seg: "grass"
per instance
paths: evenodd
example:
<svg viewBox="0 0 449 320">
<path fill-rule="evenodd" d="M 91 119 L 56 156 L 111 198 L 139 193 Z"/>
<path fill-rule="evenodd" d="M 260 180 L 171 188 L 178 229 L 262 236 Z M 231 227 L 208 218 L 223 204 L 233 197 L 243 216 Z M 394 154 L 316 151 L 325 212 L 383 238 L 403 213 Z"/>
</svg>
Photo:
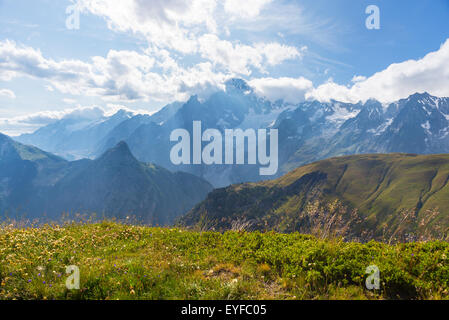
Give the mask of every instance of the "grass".
<svg viewBox="0 0 449 320">
<path fill-rule="evenodd" d="M 427 242 L 390 245 L 376 242 L 362 243 L 349 243 L 336 240 L 320 240 L 311 236 L 294 233 L 290 234 L 231 232 L 222 233 L 210 232 L 192 232 L 179 229 L 157 228 L 127 225 L 111 222 L 104 222 L 95 224 L 73 224 L 62 226 L 45 226 L 38 228 L 23 228 L 5 225 L 0 228 L 0 299 L 350 299 L 449 299 L 449 242 Z M 366 269 L 371 264 L 379 267 L 381 288 L 375 292 L 365 289 Z M 65 271 L 67 265 L 77 265 L 80 270 L 80 290 L 68 290 L 65 284 L 67 277 Z"/>
<path fill-rule="evenodd" d="M 233 221 L 247 222 L 251 221 L 251 230 L 275 230 L 281 232 L 295 232 L 309 233 L 308 227 L 310 219 L 307 208 L 309 204 L 317 202 L 326 207 L 338 200 L 349 212 L 355 209 L 360 223 L 349 225 L 348 232 L 352 239 L 360 239 L 366 241 L 373 239 L 381 241 L 388 237 L 399 241 L 436 239 L 449 241 L 449 154 L 437 155 L 385 154 L 363 154 L 328 159 L 312 163 L 296 169 L 277 179 L 253 183 L 246 183 L 213 190 L 206 199 L 181 218 L 181 225 L 198 227 L 208 230 L 212 228 L 218 231 L 233 229 Z M 411 213 L 407 220 L 402 219 L 405 211 Z"/>
</svg>

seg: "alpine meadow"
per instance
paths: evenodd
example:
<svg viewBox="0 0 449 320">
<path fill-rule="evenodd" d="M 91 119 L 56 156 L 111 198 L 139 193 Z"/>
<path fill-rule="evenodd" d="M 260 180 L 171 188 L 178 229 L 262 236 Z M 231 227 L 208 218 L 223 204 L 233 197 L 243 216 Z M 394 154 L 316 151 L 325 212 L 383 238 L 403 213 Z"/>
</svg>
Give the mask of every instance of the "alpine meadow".
<svg viewBox="0 0 449 320">
<path fill-rule="evenodd" d="M 130 308 L 116 301 L 103 307 L 130 315 L 134 307 L 162 313 L 165 318 L 256 319 L 287 318 L 282 312 L 302 313 L 309 303 L 318 317 L 321 311 L 352 313 L 352 305 L 339 304 L 328 300 L 370 300 L 363 308 L 379 311 L 391 300 L 407 300 L 413 313 L 412 300 L 449 300 L 449 6 L 447 0 L 318 0 L 314 1 L 294 0 L 120 0 L 0 0 L 0 301 L 22 311 L 17 301 L 37 300 L 36 307 L 47 305 L 42 300 L 78 300 L 102 300 L 147 300 Z M 67 310 L 86 310 L 72 304 Z"/>
</svg>

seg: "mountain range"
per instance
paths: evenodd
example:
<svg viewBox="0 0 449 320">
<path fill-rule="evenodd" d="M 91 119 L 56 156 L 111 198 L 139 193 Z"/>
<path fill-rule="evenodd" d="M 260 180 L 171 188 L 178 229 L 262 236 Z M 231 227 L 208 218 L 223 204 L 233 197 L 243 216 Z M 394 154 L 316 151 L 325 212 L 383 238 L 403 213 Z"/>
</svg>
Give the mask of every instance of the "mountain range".
<svg viewBox="0 0 449 320">
<path fill-rule="evenodd" d="M 31 133 L 12 138 L 0 134 L 0 211 L 14 217 L 22 216 L 55 219 L 63 213 L 96 213 L 107 217 L 122 218 L 131 215 L 148 224 L 172 224 L 176 221 L 183 226 L 224 231 L 231 229 L 274 230 L 282 232 L 338 232 L 351 239 L 398 239 L 405 241 L 427 238 L 445 233 L 449 224 L 448 199 L 449 157 L 443 153 L 449 153 L 449 98 L 434 97 L 427 93 L 417 93 L 396 102 L 385 104 L 375 100 L 356 103 L 306 101 L 294 104 L 262 98 L 242 79 L 232 79 L 227 82 L 225 90 L 217 92 L 205 99 L 193 95 L 186 103 L 176 102 L 168 105 L 155 114 L 135 114 L 122 110 L 109 117 L 102 115 L 95 117 L 69 116 Z M 279 134 L 279 170 L 275 176 L 259 176 L 259 165 L 174 165 L 170 160 L 170 151 L 174 144 L 169 137 L 173 130 L 182 128 L 193 136 L 193 121 L 201 121 L 203 128 L 224 129 L 277 129 Z"/>
<path fill-rule="evenodd" d="M 45 220 L 59 220 L 62 215 L 86 214 L 90 216 L 94 213 L 99 217 L 124 219 L 130 216 L 143 223 L 165 225 L 170 224 L 180 215 L 192 208 L 195 204 L 203 199 L 212 188 L 210 184 L 201 178 L 182 172 L 173 173 L 157 165 L 140 162 L 134 157 L 125 142 L 120 142 L 94 160 L 85 159 L 74 161 L 69 161 L 34 147 L 19 143 L 4 135 L 0 135 L 0 211 L 3 216 L 14 218 L 23 218 Z"/>
<path fill-rule="evenodd" d="M 201 121 L 204 128 L 213 128 L 222 131 L 235 128 L 246 129 L 274 128 L 279 130 L 279 169 L 277 175 L 269 178 L 279 177 L 299 166 L 331 157 L 356 154 L 401 152 L 405 153 L 432 154 L 449 152 L 449 98 L 438 98 L 425 93 L 419 93 L 390 104 L 383 104 L 374 100 L 356 103 L 307 101 L 295 104 L 278 101 L 273 102 L 258 96 L 246 82 L 240 79 L 231 79 L 226 84 L 226 89 L 215 93 L 203 101 L 194 95 L 185 103 L 174 102 L 153 115 L 132 115 L 122 110 L 111 117 L 88 122 L 78 119 L 63 119 L 40 129 L 33 133 L 13 138 L 20 142 L 34 145 L 68 159 L 96 158 L 120 141 L 125 141 L 136 158 L 141 161 L 154 163 L 172 171 L 183 171 L 202 177 L 216 187 L 222 187 L 235 183 L 257 181 L 268 178 L 259 176 L 258 167 L 249 165 L 173 165 L 169 158 L 170 150 L 174 143 L 169 140 L 170 134 L 174 129 L 183 128 L 192 134 L 192 121 Z"/>
</svg>

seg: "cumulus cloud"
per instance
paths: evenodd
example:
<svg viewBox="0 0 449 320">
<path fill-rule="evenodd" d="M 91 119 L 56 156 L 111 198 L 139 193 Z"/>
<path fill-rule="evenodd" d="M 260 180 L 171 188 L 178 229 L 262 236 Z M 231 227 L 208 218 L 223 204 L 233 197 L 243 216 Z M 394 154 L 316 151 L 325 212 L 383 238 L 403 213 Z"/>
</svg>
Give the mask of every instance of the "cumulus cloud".
<svg viewBox="0 0 449 320">
<path fill-rule="evenodd" d="M 315 88 L 311 81 L 304 78 L 264 78 L 251 80 L 250 83 L 258 93 L 272 100 L 282 99 L 294 103 L 307 99 L 314 99 L 326 102 L 333 100 L 344 102 L 355 103 L 373 98 L 385 103 L 396 101 L 409 96 L 417 92 L 427 92 L 436 96 L 449 96 L 449 39 L 436 51 L 432 52 L 417 60 L 409 60 L 404 62 L 392 64 L 384 70 L 380 71 L 369 77 L 361 76 L 354 76 L 351 81 L 352 85 L 341 85 L 331 79 Z"/>
<path fill-rule="evenodd" d="M 173 49 L 185 53 L 191 53 L 196 51 L 196 43 L 195 39 L 198 33 L 203 32 L 215 32 L 216 28 L 216 22 L 213 16 L 216 6 L 216 0 L 193 0 L 189 1 L 179 0 L 123 0 L 119 1 L 99 0 L 80 0 L 80 5 L 83 10 L 102 17 L 106 20 L 110 28 L 117 31 L 130 32 L 144 36 L 149 42 L 158 46 Z"/>
<path fill-rule="evenodd" d="M 67 98 L 63 98 L 62 101 L 67 104 L 72 104 L 70 105 L 76 104 L 76 100 L 75 99 Z"/>
<path fill-rule="evenodd" d="M 189 68 L 182 68 L 163 51 L 154 48 L 153 55 L 149 55 L 149 51 L 141 53 L 123 50 L 122 51 L 110 50 L 106 57 L 95 56 L 88 62 L 77 60 L 67 60 L 57 61 L 47 58 L 38 50 L 18 44 L 13 41 L 0 41 L 0 73 L 10 73 L 13 77 L 25 76 L 47 80 L 54 89 L 66 94 L 77 95 L 100 96 L 109 101 L 128 101 L 143 100 L 170 101 L 187 99 L 194 89 L 213 87 L 219 87 L 226 77 L 223 73 L 213 71 L 211 63 L 200 63 Z M 153 67 L 161 67 L 166 69 L 164 73 L 157 72 Z"/>
<path fill-rule="evenodd" d="M 16 97 L 15 93 L 11 90 L 7 89 L 0 89 L 0 97 L 6 97 L 11 99 L 15 99 Z"/>
<path fill-rule="evenodd" d="M 71 60 L 67 60 L 59 62 L 49 59 L 45 59 L 40 51 L 29 47 L 18 45 L 13 41 L 5 40 L 0 42 L 0 75 L 8 75 L 10 80 L 16 77 L 25 75 L 37 78 L 41 78 L 55 81 L 55 83 L 62 82 L 62 83 L 71 82 L 76 82 L 80 80 L 80 76 L 89 74 L 90 70 L 89 65 L 80 61 Z"/>
<path fill-rule="evenodd" d="M 321 85 L 307 93 L 307 98 L 316 99 L 324 101 L 328 101 L 332 99 L 345 102 L 352 102 L 365 101 L 371 98 L 374 98 L 382 102 L 392 102 L 407 97 L 412 94 L 418 92 L 427 92 L 433 95 L 440 96 L 449 96 L 449 38 L 438 50 L 428 54 L 421 59 L 392 64 L 387 68 L 365 79 L 358 77 L 353 78 L 355 83 L 349 87 L 330 81 Z"/>
<path fill-rule="evenodd" d="M 260 78 L 249 81 L 249 84 L 255 89 L 256 93 L 269 99 L 273 101 L 282 99 L 286 102 L 293 103 L 298 103 L 304 100 L 307 92 L 313 89 L 313 82 L 303 77 L 295 78 L 281 77 L 283 78 Z"/>
<path fill-rule="evenodd" d="M 229 41 L 225 40 L 221 40 L 215 35 L 209 34 L 201 37 L 199 40 L 200 51 L 203 58 L 209 58 L 214 65 L 219 65 L 234 73 L 248 75 L 251 73 L 250 66 L 260 69 L 262 68 L 262 61 L 263 59 L 259 52 L 253 47 L 240 44 L 234 45 Z"/>
<path fill-rule="evenodd" d="M 360 82 L 366 80 L 366 77 L 364 76 L 356 76 L 358 75 L 354 76 L 351 80 L 351 82 L 356 83 L 356 82 Z"/>
<path fill-rule="evenodd" d="M 106 106 L 81 106 L 71 107 L 64 110 L 51 110 L 38 112 L 29 114 L 6 118 L 0 118 L 0 128 L 3 133 L 13 136 L 25 133 L 30 133 L 41 127 L 55 122 L 62 119 L 72 119 L 93 121 L 94 120 L 99 120 L 111 116 L 120 110 L 126 111 L 132 114 L 150 114 L 155 113 L 139 109 L 132 109 L 123 105 L 111 104 L 106 104 Z"/>
<path fill-rule="evenodd" d="M 230 42 L 209 34 L 199 39 L 201 54 L 208 59 L 190 67 L 180 66 L 169 51 L 152 46 L 140 53 L 126 50 L 110 50 L 105 57 L 95 56 L 88 62 L 77 60 L 67 60 L 57 61 L 44 57 L 40 50 L 18 44 L 10 40 L 0 41 L 0 74 L 10 74 L 12 78 L 22 76 L 27 76 L 47 80 L 49 84 L 47 88 L 55 89 L 65 94 L 78 95 L 99 96 L 108 101 L 113 102 L 142 100 L 147 101 L 152 100 L 164 102 L 187 99 L 191 94 L 196 94 L 200 91 L 209 92 L 223 88 L 224 81 L 239 74 L 251 75 L 251 68 L 255 68 L 263 72 L 266 66 L 277 64 L 285 60 L 300 57 L 301 53 L 296 48 L 273 43 L 250 46 L 240 44 L 234 45 Z"/>
<path fill-rule="evenodd" d="M 259 15 L 260 11 L 268 4 L 273 0 L 248 0 L 244 1 L 238 0 L 226 0 L 224 4 L 224 8 L 226 12 L 234 16 L 242 18 L 253 18 Z"/>
<path fill-rule="evenodd" d="M 265 67 L 277 65 L 285 61 L 301 57 L 301 53 L 295 47 L 273 43 L 258 43 L 253 46 L 244 45 L 239 43 L 235 44 L 229 41 L 219 39 L 216 35 L 209 34 L 202 36 L 199 40 L 200 50 L 202 57 L 210 60 L 215 64 L 220 66 L 235 74 L 250 75 L 252 66 L 260 71 L 265 72 Z"/>
<path fill-rule="evenodd" d="M 227 19 L 231 19 L 236 15 L 242 15 L 246 17 L 256 17 L 262 8 L 273 0 L 249 0 L 237 3 L 233 0 L 227 0 L 224 4 L 224 12 L 230 16 L 216 13 L 218 0 L 193 0 L 189 1 L 179 0 L 125 0 L 118 2 L 103 0 L 81 0 L 81 6 L 84 11 L 103 17 L 107 22 L 109 27 L 113 30 L 138 34 L 146 38 L 150 47 L 176 51 L 182 54 L 200 54 L 202 58 L 214 64 L 219 64 L 234 72 L 242 74 L 250 74 L 250 68 L 261 69 L 265 58 L 268 65 L 276 65 L 288 59 L 293 59 L 300 56 L 298 50 L 293 47 L 276 43 L 254 45 L 220 39 L 218 25 L 223 28 L 222 32 L 229 34 Z M 220 24 L 216 21 L 220 18 Z"/>
<path fill-rule="evenodd" d="M 227 79 L 241 75 L 250 76 L 255 71 L 267 74 L 267 68 L 278 65 L 287 60 L 300 59 L 304 49 L 275 42 L 263 43 L 242 43 L 238 41 L 224 40 L 219 36 L 227 27 L 227 22 L 237 14 L 231 8 L 234 3 L 230 0 L 225 1 L 211 0 L 123 0 L 119 1 L 99 0 L 75 0 L 83 13 L 96 15 L 103 18 L 110 29 L 116 32 L 128 32 L 146 39 L 149 47 L 138 52 L 127 50 L 111 50 L 104 56 L 95 56 L 85 61 L 73 59 L 55 60 L 47 56 L 38 49 L 27 46 L 8 40 L 0 40 L 0 80 L 8 81 L 23 76 L 46 80 L 46 88 L 50 91 L 56 90 L 64 94 L 100 97 L 108 102 L 117 103 L 143 101 L 169 102 L 175 100 L 185 100 L 192 94 L 206 94 L 223 88 L 223 84 Z M 250 0 L 238 4 L 240 18 L 256 17 L 271 0 Z"/>
<path fill-rule="evenodd" d="M 264 56 L 268 65 L 273 66 L 280 64 L 286 60 L 290 60 L 298 58 L 301 58 L 304 52 L 307 51 L 307 47 L 303 47 L 299 50 L 295 47 L 285 45 L 274 42 L 265 44 L 265 43 L 256 44 L 256 47 Z"/>
<path fill-rule="evenodd" d="M 37 112 L 29 114 L 6 118 L 0 118 L 0 128 L 3 133 L 13 136 L 25 133 L 30 133 L 41 127 L 52 123 L 65 117 L 69 118 L 74 117 L 80 118 L 81 117 L 97 118 L 103 115 L 102 109 L 95 107 L 79 107 L 58 111 L 54 110 Z"/>
</svg>

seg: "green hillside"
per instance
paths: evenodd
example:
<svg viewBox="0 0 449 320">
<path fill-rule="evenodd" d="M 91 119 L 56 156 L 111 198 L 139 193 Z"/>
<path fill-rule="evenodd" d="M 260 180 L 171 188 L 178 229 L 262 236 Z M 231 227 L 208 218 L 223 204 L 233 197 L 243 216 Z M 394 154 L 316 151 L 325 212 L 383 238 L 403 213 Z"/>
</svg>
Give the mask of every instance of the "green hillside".
<svg viewBox="0 0 449 320">
<path fill-rule="evenodd" d="M 314 237 L 295 233 L 290 234 L 231 232 L 190 232 L 182 229 L 152 228 L 104 222 L 100 224 L 53 226 L 25 229 L 7 225 L 0 226 L 0 299 L 243 299 L 449 299 L 449 244 L 445 242 L 426 242 L 391 245 L 374 242 L 365 244 L 344 242 L 337 240 L 320 240 Z M 372 291 L 366 289 L 366 268 L 373 265 L 378 267 L 380 274 L 380 289 Z M 70 265 L 78 266 L 80 273 L 80 289 L 68 290 L 65 284 L 68 276 L 65 268 Z"/>
<path fill-rule="evenodd" d="M 180 221 L 182 225 L 204 229 L 226 230 L 240 228 L 259 230 L 274 230 L 284 232 L 298 231 L 304 233 L 311 233 L 328 228 L 330 233 L 339 233 L 351 238 L 366 240 L 373 239 L 402 241 L 435 238 L 446 238 L 449 225 L 449 155 L 374 154 L 339 157 L 317 162 L 298 168 L 278 179 L 261 183 L 241 184 L 213 191 L 204 202 L 198 205 Z"/>
</svg>

